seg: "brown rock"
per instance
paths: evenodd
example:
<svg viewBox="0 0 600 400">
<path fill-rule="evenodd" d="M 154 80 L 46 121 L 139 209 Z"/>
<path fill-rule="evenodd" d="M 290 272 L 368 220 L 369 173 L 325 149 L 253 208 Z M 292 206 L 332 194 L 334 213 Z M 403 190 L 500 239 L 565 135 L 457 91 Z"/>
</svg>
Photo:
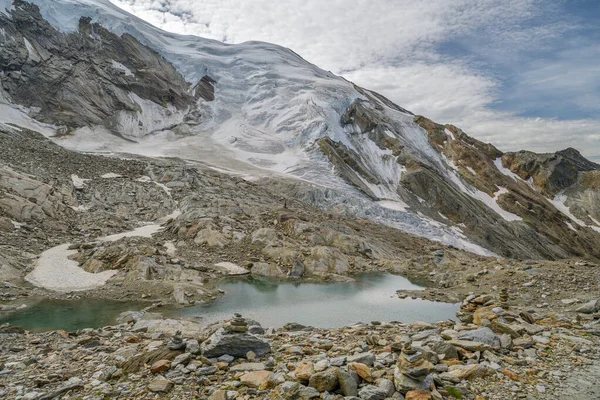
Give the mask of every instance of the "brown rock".
<svg viewBox="0 0 600 400">
<path fill-rule="evenodd" d="M 486 319 L 489 321 L 491 321 L 497 318 L 497 315 L 491 311 L 494 307 L 495 306 L 490 306 L 486 307 L 481 307 L 476 310 L 473 315 L 473 323 L 474 323 L 480 326 L 484 326 L 482 320 Z"/>
<path fill-rule="evenodd" d="M 413 390 L 406 393 L 405 400 L 433 400 L 433 398 L 430 392 L 425 390 Z"/>
<path fill-rule="evenodd" d="M 152 364 L 151 369 L 152 374 L 156 374 L 169 370 L 171 367 L 171 361 L 167 360 L 159 360 Z"/>
<path fill-rule="evenodd" d="M 209 398 L 209 400 L 228 400 L 227 396 L 227 392 L 223 390 L 216 390 Z"/>
<path fill-rule="evenodd" d="M 164 377 L 159 375 L 148 385 L 148 390 L 149 390 L 153 392 L 161 392 L 165 393 L 170 391 L 173 387 L 174 386 L 173 382 L 172 382 Z"/>
<path fill-rule="evenodd" d="M 370 368 L 366 365 L 361 363 L 355 363 L 357 362 L 353 363 L 350 363 L 349 366 L 356 371 L 357 374 L 363 379 L 367 382 L 371 383 L 373 381 Z"/>
<path fill-rule="evenodd" d="M 255 388 L 260 388 L 266 381 L 268 377 L 271 373 L 271 371 L 261 370 L 263 371 L 256 371 L 248 373 L 244 375 L 240 378 L 241 383 L 247 386 Z"/>
<path fill-rule="evenodd" d="M 453 367 L 449 372 L 449 374 L 461 380 L 467 380 L 473 378 L 484 376 L 487 372 L 486 368 L 481 366 L 477 364 L 473 364 L 464 366 L 457 367 Z"/>
<path fill-rule="evenodd" d="M 314 388 L 321 393 L 326 391 L 331 392 L 337 388 L 339 383 L 337 371 L 337 368 L 329 368 L 327 370 L 313 374 L 310 378 L 309 382 L 309 386 Z"/>
<path fill-rule="evenodd" d="M 506 369 L 505 369 L 501 371 L 501 373 L 510 379 L 514 381 L 520 381 L 520 378 L 518 374 L 510 370 Z"/>
<path fill-rule="evenodd" d="M 314 372 L 314 367 L 312 362 L 300 362 L 296 367 L 295 372 L 294 370 L 295 376 L 296 378 L 301 381 L 308 381 L 315 371 Z"/>
</svg>

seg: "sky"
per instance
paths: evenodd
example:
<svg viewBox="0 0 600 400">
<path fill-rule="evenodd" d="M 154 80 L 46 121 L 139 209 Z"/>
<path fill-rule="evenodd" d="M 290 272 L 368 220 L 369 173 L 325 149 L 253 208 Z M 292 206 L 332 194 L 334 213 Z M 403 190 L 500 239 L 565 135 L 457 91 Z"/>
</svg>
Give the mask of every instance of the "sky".
<svg viewBox="0 0 600 400">
<path fill-rule="evenodd" d="M 270 42 L 289 47 L 308 61 L 386 96 L 403 107 L 441 123 L 452 123 L 478 139 L 490 142 L 505 152 L 526 149 L 541 152 L 555 151 L 573 146 L 590 158 L 600 162 L 600 0 L 276 0 L 110 0 L 115 4 L 160 28 L 176 33 L 191 34 L 232 43 L 254 40 Z"/>
</svg>

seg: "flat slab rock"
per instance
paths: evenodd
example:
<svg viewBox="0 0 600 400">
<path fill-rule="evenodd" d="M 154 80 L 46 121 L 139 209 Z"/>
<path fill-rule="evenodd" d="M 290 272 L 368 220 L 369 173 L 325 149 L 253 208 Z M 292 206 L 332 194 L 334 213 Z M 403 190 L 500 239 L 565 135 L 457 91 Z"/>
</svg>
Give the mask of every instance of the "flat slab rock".
<svg viewBox="0 0 600 400">
<path fill-rule="evenodd" d="M 271 345 L 266 341 L 248 333 L 229 333 L 222 328 L 217 331 L 201 344 L 202 356 L 209 358 L 216 358 L 226 354 L 237 357 L 245 357 L 248 352 L 252 351 L 259 357 L 271 352 Z"/>
</svg>

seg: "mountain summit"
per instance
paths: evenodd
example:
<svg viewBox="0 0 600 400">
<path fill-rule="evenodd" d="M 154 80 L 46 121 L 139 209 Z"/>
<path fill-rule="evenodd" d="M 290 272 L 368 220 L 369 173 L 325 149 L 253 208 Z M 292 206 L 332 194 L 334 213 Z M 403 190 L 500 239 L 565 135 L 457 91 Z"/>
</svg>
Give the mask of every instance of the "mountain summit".
<svg viewBox="0 0 600 400">
<path fill-rule="evenodd" d="M 164 32 L 114 6 L 108 0 L 0 0 L 0 126 L 9 131 L 24 128 L 41 133 L 66 148 L 89 152 L 107 152 L 176 157 L 205 164 L 252 179 L 293 179 L 291 196 L 318 206 L 381 222 L 404 231 L 481 254 L 526 258 L 600 257 L 600 166 L 585 159 L 575 148 L 547 155 L 528 152 L 504 153 L 469 136 L 454 125 L 443 125 L 413 114 L 380 95 L 312 65 L 290 50 L 273 44 L 252 42 L 233 45 L 191 36 L 182 36 Z"/>
</svg>

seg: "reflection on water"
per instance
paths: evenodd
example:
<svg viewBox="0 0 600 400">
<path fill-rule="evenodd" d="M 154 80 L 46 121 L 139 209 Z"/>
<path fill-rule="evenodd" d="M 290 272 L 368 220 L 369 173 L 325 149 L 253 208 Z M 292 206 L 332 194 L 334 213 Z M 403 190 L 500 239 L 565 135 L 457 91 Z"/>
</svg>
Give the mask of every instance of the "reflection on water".
<svg viewBox="0 0 600 400">
<path fill-rule="evenodd" d="M 455 317 L 459 305 L 433 302 L 423 300 L 399 299 L 394 292 L 399 289 L 422 289 L 403 277 L 388 274 L 372 273 L 357 276 L 355 282 L 349 283 L 317 284 L 250 278 L 233 280 L 221 286 L 226 292 L 224 296 L 214 302 L 180 310 L 171 310 L 170 315 L 182 315 L 188 317 L 198 317 L 207 322 L 230 318 L 233 312 L 240 312 L 246 317 L 257 320 L 264 326 L 279 327 L 290 321 L 325 328 L 338 327 L 361 321 L 368 322 L 375 320 L 408 322 L 417 321 L 437 321 Z"/>
<path fill-rule="evenodd" d="M 240 278 L 221 285 L 226 292 L 224 296 L 210 303 L 182 309 L 171 309 L 164 312 L 165 316 L 199 317 L 204 323 L 230 318 L 234 312 L 241 312 L 245 317 L 257 320 L 264 326 L 279 327 L 290 321 L 325 328 L 339 327 L 357 322 L 384 321 L 400 321 L 404 322 L 423 321 L 433 322 L 455 317 L 459 304 L 438 303 L 423 300 L 399 299 L 394 292 L 399 289 L 420 289 L 421 287 L 402 277 L 389 274 L 371 273 L 357 276 L 355 282 L 349 283 L 314 284 L 295 281 L 275 281 L 266 279 Z M 70 331 L 90 327 L 94 328 L 114 324 L 117 316 L 124 311 L 141 309 L 145 305 L 138 303 L 88 299 L 66 301 L 44 300 L 30 305 L 27 309 L 0 314 L 0 324 L 9 323 L 36 332 L 58 329 Z"/>
<path fill-rule="evenodd" d="M 47 299 L 31 304 L 28 308 L 16 311 L 0 313 L 0 325 L 8 322 L 13 325 L 22 327 L 33 332 L 39 332 L 58 329 L 70 331 L 86 328 L 95 328 L 115 324 L 116 317 L 123 311 L 138 310 L 145 306 L 138 303 L 93 299 L 67 300 L 63 301 Z"/>
</svg>

